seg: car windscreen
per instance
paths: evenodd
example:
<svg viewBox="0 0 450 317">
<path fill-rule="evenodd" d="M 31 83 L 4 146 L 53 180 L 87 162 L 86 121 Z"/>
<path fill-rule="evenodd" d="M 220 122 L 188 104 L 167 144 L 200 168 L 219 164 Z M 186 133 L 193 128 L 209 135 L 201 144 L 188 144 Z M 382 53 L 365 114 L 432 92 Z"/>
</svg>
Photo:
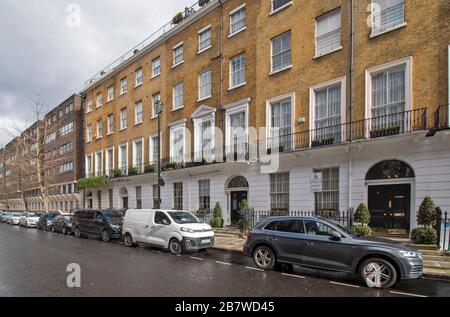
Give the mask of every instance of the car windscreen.
<svg viewBox="0 0 450 317">
<path fill-rule="evenodd" d="M 121 223 L 123 219 L 123 215 L 121 212 L 113 211 L 106 211 L 102 212 L 102 215 L 105 220 L 106 221 L 113 224 L 117 224 Z"/>
<path fill-rule="evenodd" d="M 343 231 L 347 234 L 354 237 L 358 235 L 352 230 L 352 229 L 341 224 L 339 222 L 328 219 L 326 221 L 330 222 L 331 223 L 335 226 L 339 228 L 339 229 Z"/>
<path fill-rule="evenodd" d="M 168 212 L 168 213 L 173 220 L 175 222 L 178 224 L 183 224 L 200 223 L 200 221 L 194 216 L 191 213 L 187 212 Z"/>
</svg>

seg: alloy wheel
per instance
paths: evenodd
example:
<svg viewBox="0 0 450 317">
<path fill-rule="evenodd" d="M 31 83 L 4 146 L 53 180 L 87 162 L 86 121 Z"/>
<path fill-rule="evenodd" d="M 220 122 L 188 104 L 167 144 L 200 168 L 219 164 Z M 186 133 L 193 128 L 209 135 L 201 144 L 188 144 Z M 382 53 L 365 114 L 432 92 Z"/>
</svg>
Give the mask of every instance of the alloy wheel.
<svg viewBox="0 0 450 317">
<path fill-rule="evenodd" d="M 176 254 L 180 254 L 181 252 L 181 246 L 180 242 L 176 239 L 172 239 L 170 242 L 170 249 L 171 253 Z"/>
<path fill-rule="evenodd" d="M 126 234 L 124 238 L 124 242 L 125 246 L 130 247 L 133 245 L 133 240 L 131 235 L 130 234 Z"/>
<path fill-rule="evenodd" d="M 80 238 L 81 237 L 81 233 L 78 227 L 76 227 L 74 233 L 74 234 L 76 238 Z"/>
<path fill-rule="evenodd" d="M 363 264 L 361 274 L 368 287 L 373 288 L 388 288 L 394 284 L 396 280 L 396 271 L 389 262 L 379 259 L 381 260 L 371 260 L 367 261 Z"/>
<path fill-rule="evenodd" d="M 271 249 L 267 247 L 263 246 L 256 249 L 253 255 L 253 258 L 254 262 L 258 268 L 265 270 L 271 270 L 274 268 L 276 261 L 275 255 Z"/>
<path fill-rule="evenodd" d="M 105 242 L 109 242 L 110 240 L 110 235 L 108 231 L 107 230 L 103 230 L 102 233 L 102 240 Z"/>
</svg>

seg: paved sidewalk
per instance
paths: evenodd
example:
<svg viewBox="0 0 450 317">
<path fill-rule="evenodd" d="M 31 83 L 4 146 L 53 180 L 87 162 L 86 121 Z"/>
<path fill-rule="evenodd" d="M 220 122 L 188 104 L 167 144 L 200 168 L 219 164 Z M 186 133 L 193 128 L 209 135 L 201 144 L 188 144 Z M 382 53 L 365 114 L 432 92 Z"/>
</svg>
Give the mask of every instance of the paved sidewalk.
<svg viewBox="0 0 450 317">
<path fill-rule="evenodd" d="M 243 246 L 246 240 L 242 238 L 237 237 L 230 237 L 216 236 L 215 239 L 215 244 L 214 248 L 217 249 L 229 251 L 235 251 L 242 252 L 243 248 Z"/>
</svg>

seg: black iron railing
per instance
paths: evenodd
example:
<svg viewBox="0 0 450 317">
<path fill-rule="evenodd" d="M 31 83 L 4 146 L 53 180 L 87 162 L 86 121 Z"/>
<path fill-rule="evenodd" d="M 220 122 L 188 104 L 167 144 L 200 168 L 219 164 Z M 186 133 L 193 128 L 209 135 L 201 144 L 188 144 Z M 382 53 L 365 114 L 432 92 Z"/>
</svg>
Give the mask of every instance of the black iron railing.
<svg viewBox="0 0 450 317">
<path fill-rule="evenodd" d="M 450 128 L 449 115 L 449 106 L 448 104 L 446 105 L 440 105 L 435 113 L 435 128 L 438 130 L 446 129 Z"/>
</svg>

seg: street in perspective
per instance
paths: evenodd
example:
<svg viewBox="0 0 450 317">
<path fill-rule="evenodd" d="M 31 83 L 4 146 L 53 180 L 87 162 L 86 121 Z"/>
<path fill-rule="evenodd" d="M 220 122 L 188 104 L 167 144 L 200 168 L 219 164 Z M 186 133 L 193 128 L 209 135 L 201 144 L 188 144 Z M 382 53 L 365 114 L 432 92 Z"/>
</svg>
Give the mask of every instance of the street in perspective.
<svg viewBox="0 0 450 317">
<path fill-rule="evenodd" d="M 103 15 L 99 5 L 85 0 L 69 3 L 53 0 L 25 5 L 7 0 L 0 2 L 0 41 L 10 44 L 0 52 L 0 297 L 145 297 L 170 298 L 169 312 L 275 312 L 304 297 L 402 298 L 450 297 L 450 27 L 450 9 L 446 0 L 419 1 L 401 0 L 251 0 L 201 0 L 193 3 L 177 0 L 154 3 L 135 1 L 125 8 L 120 0 L 108 0 L 109 14 Z"/>
</svg>

